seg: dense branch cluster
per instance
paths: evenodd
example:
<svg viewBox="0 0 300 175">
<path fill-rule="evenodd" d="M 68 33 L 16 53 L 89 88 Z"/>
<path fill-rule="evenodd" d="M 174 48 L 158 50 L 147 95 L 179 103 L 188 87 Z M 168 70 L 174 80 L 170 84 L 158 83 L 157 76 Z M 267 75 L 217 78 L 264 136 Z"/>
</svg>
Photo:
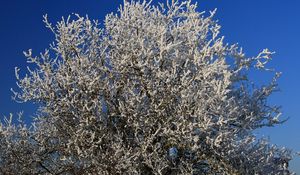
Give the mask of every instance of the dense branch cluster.
<svg viewBox="0 0 300 175">
<path fill-rule="evenodd" d="M 266 140 L 256 138 L 252 131 L 256 129 L 281 123 L 278 118 L 281 114 L 278 107 L 267 105 L 267 99 L 276 89 L 277 72 L 270 84 L 261 87 L 253 86 L 248 77 L 249 70 L 261 70 L 268 71 L 265 66 L 273 53 L 265 49 L 255 57 L 248 58 L 237 45 L 224 44 L 224 37 L 219 36 L 220 27 L 213 19 L 215 10 L 208 14 L 197 12 L 196 5 L 188 1 L 173 1 L 155 6 L 148 2 L 125 2 L 119 9 L 119 14 L 107 14 L 103 30 L 97 22 L 77 15 L 63 19 L 54 26 L 45 18 L 45 25 L 55 34 L 55 42 L 40 56 L 33 56 L 31 50 L 24 53 L 31 65 L 26 76 L 20 77 L 16 67 L 16 74 L 19 90 L 13 91 L 15 100 L 22 102 L 30 101 L 39 105 L 39 111 L 32 126 L 28 127 L 23 123 L 15 124 L 10 117 L 0 126 L 0 172 L 6 174 L 145 174 L 153 175 L 186 174 L 242 175 L 291 174 L 288 170 L 288 163 L 291 158 L 289 150 L 271 145 Z"/>
</svg>

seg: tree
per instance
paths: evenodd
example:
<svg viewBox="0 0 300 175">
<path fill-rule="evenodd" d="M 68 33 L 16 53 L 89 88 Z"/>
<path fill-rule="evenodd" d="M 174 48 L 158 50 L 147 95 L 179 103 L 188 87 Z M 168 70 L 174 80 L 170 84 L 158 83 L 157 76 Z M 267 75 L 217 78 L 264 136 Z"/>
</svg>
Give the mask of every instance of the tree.
<svg viewBox="0 0 300 175">
<path fill-rule="evenodd" d="M 20 77 L 16 67 L 16 76 L 19 90 L 13 92 L 15 100 L 19 102 L 33 102 L 40 105 L 33 124 L 29 128 L 20 119 L 18 124 L 12 121 L 12 117 L 6 119 L 0 127 L 0 171 L 4 174 L 164 174 L 279 174 L 292 174 L 288 169 L 288 163 L 291 159 L 290 150 L 276 147 L 264 139 L 258 139 L 252 132 L 258 128 L 272 126 L 282 123 L 278 118 L 281 114 L 279 108 L 268 104 L 267 99 L 277 88 L 276 81 L 280 74 L 265 68 L 273 53 L 266 49 L 254 57 L 247 57 L 237 45 L 224 44 L 224 37 L 219 36 L 220 25 L 213 19 L 215 11 L 205 14 L 196 10 L 197 5 L 187 1 L 173 1 L 155 6 L 148 2 L 129 2 L 125 1 L 118 14 L 110 14 L 106 16 L 104 28 L 95 20 L 77 15 L 63 19 L 54 26 L 44 17 L 45 24 L 54 34 L 55 42 L 39 56 L 32 56 L 32 51 L 23 52 L 32 65 L 25 77 Z M 274 78 L 269 84 L 257 87 L 248 78 L 248 73 L 253 70 L 271 71 L 275 74 Z"/>
</svg>

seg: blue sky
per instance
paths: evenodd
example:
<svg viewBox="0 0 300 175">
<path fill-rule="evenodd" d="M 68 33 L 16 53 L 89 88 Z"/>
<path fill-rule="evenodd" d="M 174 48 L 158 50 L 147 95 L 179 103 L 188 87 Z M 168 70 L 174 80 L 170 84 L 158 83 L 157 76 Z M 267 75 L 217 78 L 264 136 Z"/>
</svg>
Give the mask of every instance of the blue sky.
<svg viewBox="0 0 300 175">
<path fill-rule="evenodd" d="M 255 56 L 261 49 L 268 48 L 276 52 L 273 60 L 270 66 L 284 73 L 279 81 L 279 86 L 282 91 L 273 95 L 270 99 L 270 104 L 282 105 L 283 118 L 289 117 L 290 118 L 284 125 L 273 128 L 263 129 L 257 132 L 260 135 L 269 136 L 271 141 L 276 144 L 294 149 L 296 151 L 300 151 L 300 118 L 299 114 L 300 106 L 300 18 L 300 1 L 292 0 L 286 0 L 284 1 L 276 0 L 193 0 L 198 2 L 200 11 L 218 9 L 215 19 L 219 20 L 222 27 L 221 34 L 225 36 L 225 41 L 231 43 L 237 43 L 244 48 L 244 50 L 248 56 Z M 26 67 L 26 61 L 23 56 L 22 51 L 32 48 L 34 54 L 37 54 L 45 49 L 54 38 L 50 31 L 44 27 L 41 16 L 47 13 L 50 20 L 54 23 L 59 20 L 62 16 L 66 16 L 74 12 L 83 15 L 88 14 L 90 18 L 97 19 L 102 22 L 106 14 L 112 11 L 116 11 L 117 7 L 122 3 L 122 0 L 88 0 L 84 1 L 80 0 L 47 0 L 2 0 L 0 3 L 0 55 L 1 59 L 0 68 L 0 116 L 9 115 L 10 112 L 14 113 L 23 110 L 26 117 L 34 114 L 34 109 L 31 104 L 18 104 L 11 100 L 11 96 L 10 87 L 16 88 L 14 73 L 14 67 L 17 66 L 24 70 Z M 300 175 L 300 159 L 299 157 L 291 162 L 291 168 Z M 260 75 L 253 77 L 255 81 L 262 82 L 265 77 Z M 166 0 L 160 0 L 161 3 Z"/>
</svg>

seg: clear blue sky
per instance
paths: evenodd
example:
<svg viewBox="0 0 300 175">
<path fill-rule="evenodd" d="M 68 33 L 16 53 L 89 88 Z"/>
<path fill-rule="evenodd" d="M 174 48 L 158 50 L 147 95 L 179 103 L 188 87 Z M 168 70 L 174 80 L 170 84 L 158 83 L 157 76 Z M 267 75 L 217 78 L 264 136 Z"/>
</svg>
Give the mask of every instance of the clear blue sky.
<svg viewBox="0 0 300 175">
<path fill-rule="evenodd" d="M 198 0 L 199 10 L 204 11 L 218 9 L 216 18 L 222 26 L 221 34 L 225 36 L 226 42 L 233 43 L 238 43 L 245 49 L 247 56 L 254 56 L 262 49 L 266 47 L 277 52 L 271 64 L 271 66 L 284 73 L 279 81 L 280 92 L 273 95 L 270 100 L 271 104 L 282 105 L 284 117 L 291 117 L 284 125 L 259 131 L 259 133 L 269 137 L 273 143 L 291 148 L 300 152 L 300 77 L 300 1 L 294 0 L 224 0 Z M 112 11 L 116 11 L 122 0 L 63 0 L 1 0 L 0 5 L 0 55 L 1 59 L 0 68 L 0 116 L 7 115 L 11 112 L 15 113 L 23 110 L 26 117 L 34 114 L 34 108 L 29 104 L 17 104 L 11 100 L 11 95 L 10 88 L 15 86 L 14 67 L 17 66 L 25 69 L 26 66 L 22 51 L 32 48 L 35 55 L 44 50 L 54 38 L 51 33 L 44 26 L 42 19 L 42 15 L 47 13 L 50 19 L 53 23 L 59 20 L 62 16 L 66 16 L 74 12 L 83 15 L 88 14 L 91 18 L 103 21 L 105 14 Z M 291 164 L 291 168 L 300 175 L 300 158 L 296 158 Z M 261 76 L 256 76 L 257 81 L 263 81 Z"/>
</svg>

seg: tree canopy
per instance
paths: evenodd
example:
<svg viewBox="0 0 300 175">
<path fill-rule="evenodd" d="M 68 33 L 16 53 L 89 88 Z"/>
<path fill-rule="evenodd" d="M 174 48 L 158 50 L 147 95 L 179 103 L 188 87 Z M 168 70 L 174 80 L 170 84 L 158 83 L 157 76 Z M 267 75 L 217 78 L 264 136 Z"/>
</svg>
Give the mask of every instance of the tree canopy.
<svg viewBox="0 0 300 175">
<path fill-rule="evenodd" d="M 4 174 L 155 174 L 211 174 L 215 175 L 250 174 L 293 174 L 288 169 L 288 163 L 291 159 L 290 150 L 272 145 L 265 139 L 259 139 L 252 132 L 259 128 L 273 126 L 283 122 L 278 118 L 281 114 L 279 107 L 268 104 L 268 98 L 277 88 L 277 78 L 281 75 L 266 66 L 274 53 L 265 48 L 257 56 L 247 57 L 239 46 L 224 43 L 224 37 L 219 34 L 220 26 L 213 18 L 215 11 L 206 13 L 197 11 L 197 5 L 189 1 L 172 0 L 164 4 L 152 5 L 151 1 L 125 1 L 117 13 L 107 14 L 103 28 L 98 21 L 75 14 L 52 25 L 44 15 L 45 25 L 54 33 L 55 41 L 39 56 L 33 56 L 32 50 L 24 52 L 29 64 L 26 76 L 19 76 L 19 68 L 15 68 L 19 90 L 12 90 L 16 102 L 35 102 L 39 107 L 32 126 L 27 126 L 21 119 L 18 123 L 12 122 L 12 117 L 6 119 L 0 126 L 0 171 Z M 248 78 L 249 72 L 256 70 L 273 73 L 274 77 L 270 84 L 258 86 Z"/>
</svg>

